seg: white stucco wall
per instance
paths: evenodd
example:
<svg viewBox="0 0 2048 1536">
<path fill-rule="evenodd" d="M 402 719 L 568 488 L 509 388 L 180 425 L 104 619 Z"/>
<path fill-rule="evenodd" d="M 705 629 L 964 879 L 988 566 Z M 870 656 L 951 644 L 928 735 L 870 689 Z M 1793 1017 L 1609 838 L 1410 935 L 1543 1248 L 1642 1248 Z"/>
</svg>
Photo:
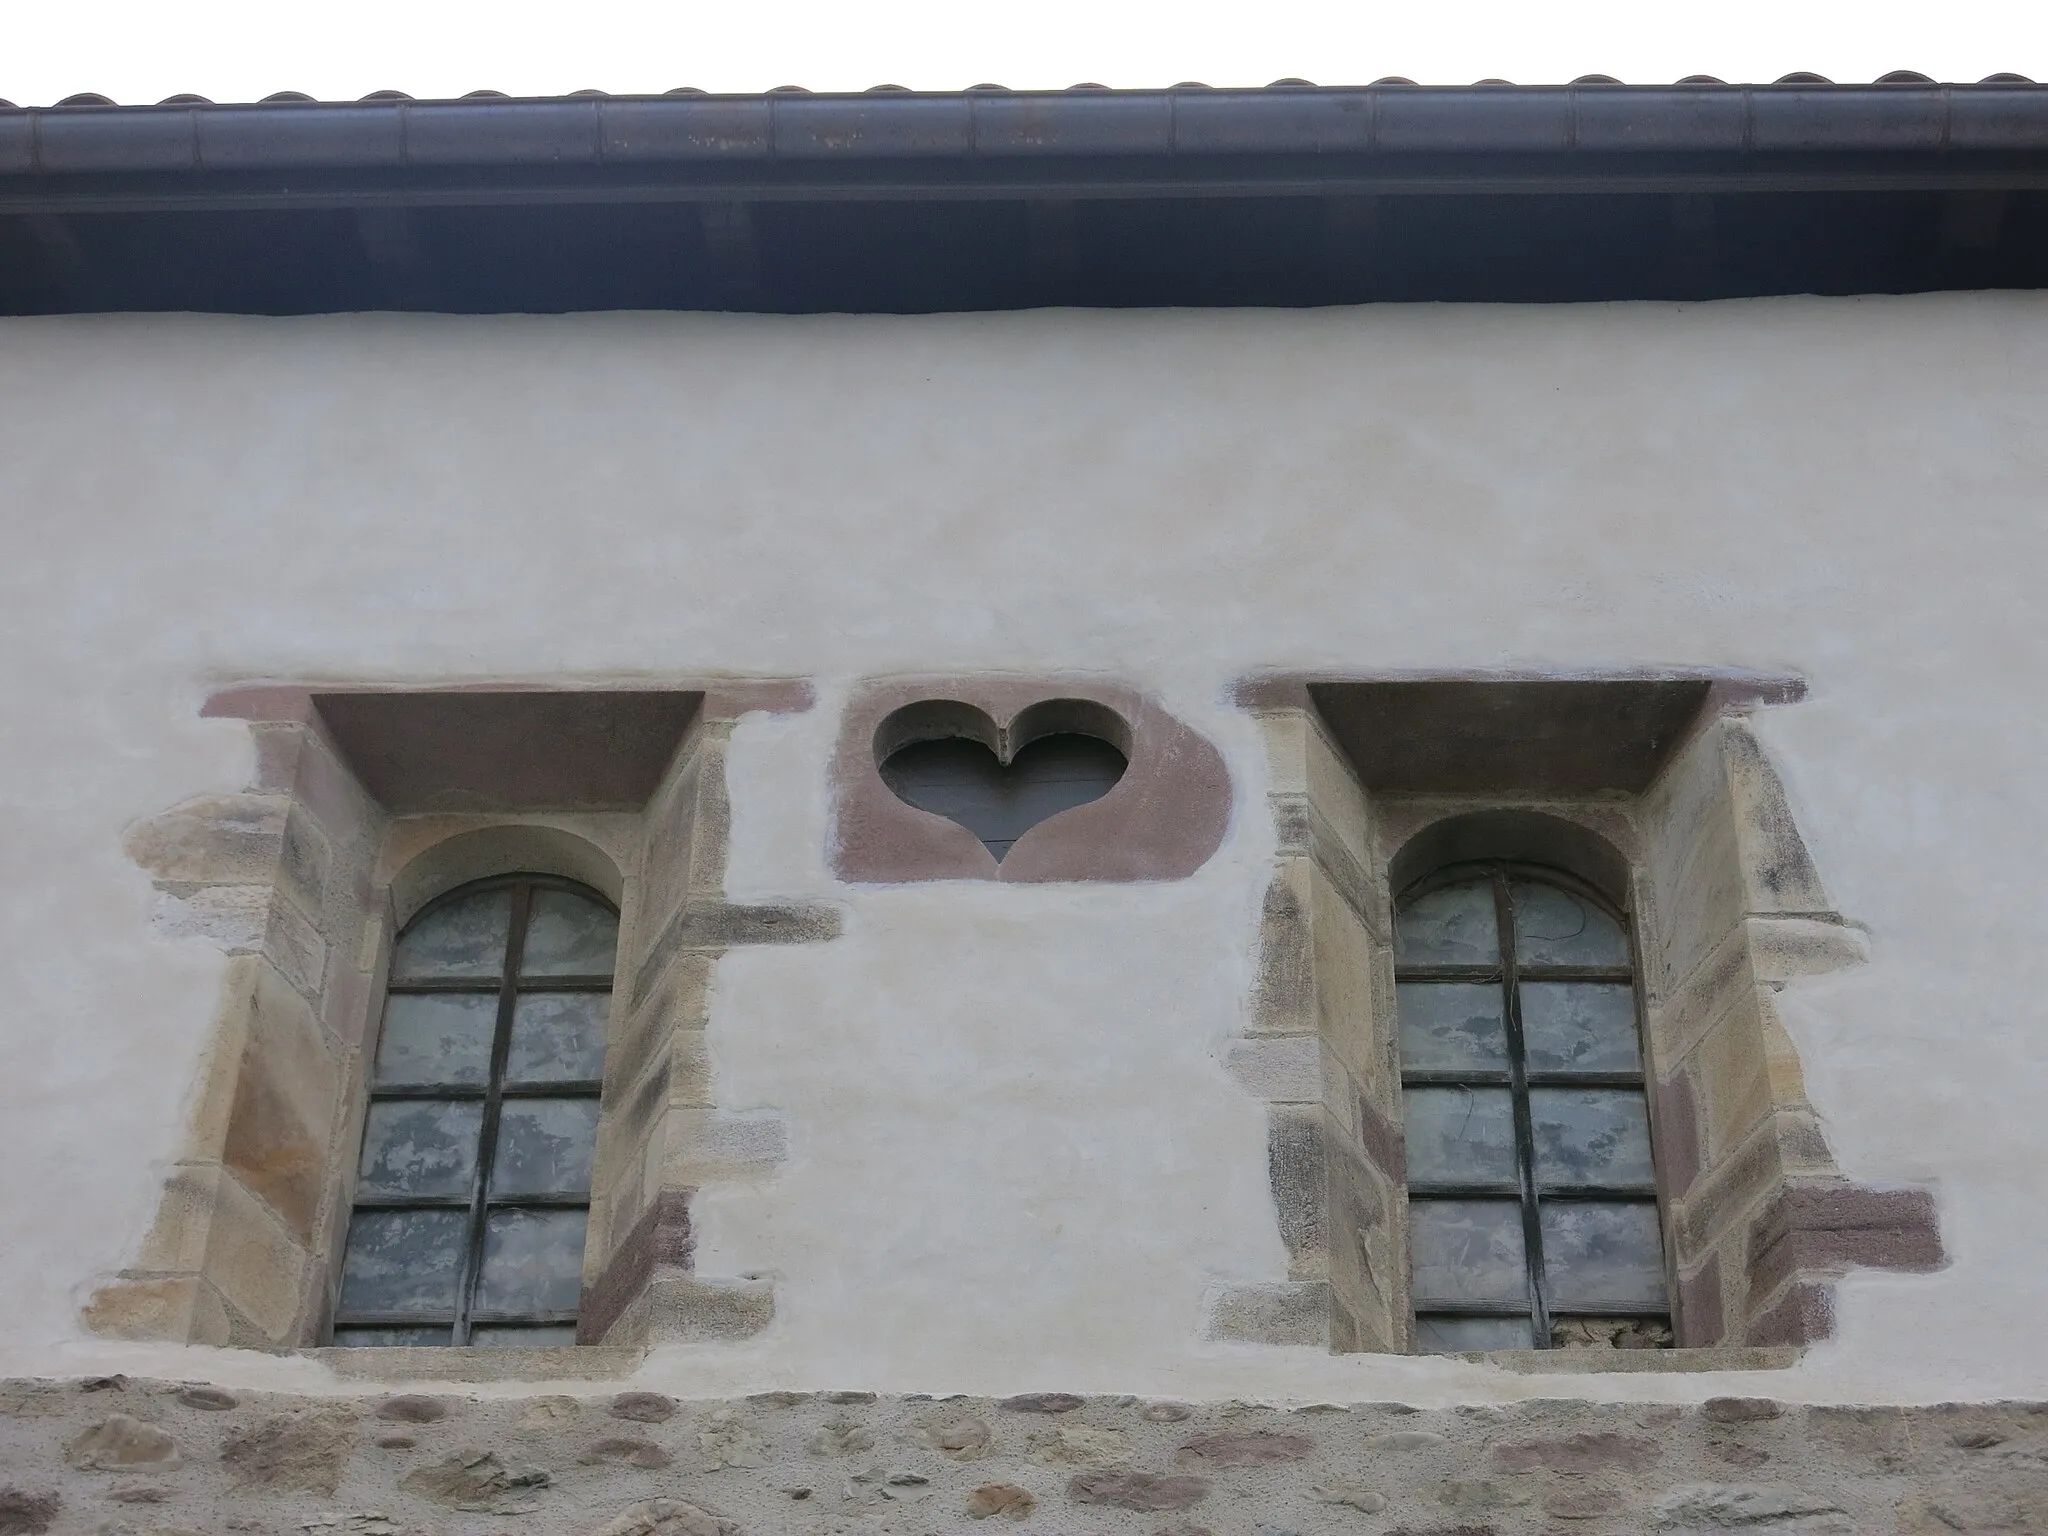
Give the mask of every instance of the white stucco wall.
<svg viewBox="0 0 2048 1536">
<path fill-rule="evenodd" d="M 150 929 L 147 878 L 120 849 L 130 821 L 247 780 L 247 731 L 196 712 L 211 687 L 249 680 L 635 679 L 712 670 L 816 677 L 814 712 L 746 720 L 734 740 L 732 896 L 838 901 L 847 932 L 830 945 L 734 952 L 717 975 L 712 1033 L 723 1103 L 782 1114 L 791 1156 L 770 1184 L 705 1200 L 700 1270 L 777 1276 L 778 1322 L 752 1343 L 661 1352 L 645 1379 L 690 1395 L 785 1386 L 988 1393 L 1036 1388 L 1343 1399 L 1753 1392 L 1875 1399 L 2048 1395 L 2048 1020 L 2043 1020 L 2048 656 L 2048 294 L 1645 306 L 825 318 L 646 315 L 490 319 L 105 317 L 0 322 L 0 1297 L 0 1375 L 142 1369 L 319 1389 L 314 1363 L 90 1340 L 75 1320 L 84 1295 L 134 1256 L 181 1126 L 224 959 Z M 1256 913 L 1272 850 L 1256 736 L 1224 692 L 1254 668 L 1611 667 L 1665 663 L 1797 670 L 1812 698 L 1759 718 L 1836 905 L 1871 930 L 1873 961 L 1786 998 L 1813 1097 L 1850 1178 L 1932 1182 L 1953 1264 L 1934 1276 L 1855 1275 L 1842 1286 L 1840 1334 L 1789 1374 L 1729 1377 L 1515 1378 L 1468 1364 L 1199 1343 L 1203 1288 L 1285 1274 L 1265 1176 L 1264 1113 L 1220 1065 L 1250 989 Z M 1217 858 L 1186 883 L 1139 887 L 842 888 L 825 868 L 826 760 L 849 684 L 880 671 L 1091 670 L 1141 685 L 1218 743 L 1236 776 L 1240 812 Z"/>
</svg>

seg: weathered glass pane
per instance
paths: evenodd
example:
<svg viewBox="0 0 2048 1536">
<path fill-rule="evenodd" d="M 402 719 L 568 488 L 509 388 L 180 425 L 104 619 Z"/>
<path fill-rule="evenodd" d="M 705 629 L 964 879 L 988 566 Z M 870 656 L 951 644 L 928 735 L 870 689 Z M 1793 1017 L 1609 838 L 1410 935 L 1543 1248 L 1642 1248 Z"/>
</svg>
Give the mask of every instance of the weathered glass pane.
<svg viewBox="0 0 2048 1536">
<path fill-rule="evenodd" d="M 1636 1090 L 1534 1088 L 1530 1093 L 1538 1182 L 1545 1184 L 1595 1186 L 1605 1188 L 1648 1188 L 1653 1182 L 1650 1135 L 1644 1095 Z"/>
<path fill-rule="evenodd" d="M 1516 1181 L 1512 1096 L 1506 1088 L 1420 1087 L 1407 1089 L 1403 1094 L 1407 1168 L 1410 1179 L 1417 1184 L 1498 1184 L 1513 1187 Z"/>
<path fill-rule="evenodd" d="M 1516 954 L 1519 963 L 1600 966 L 1625 966 L 1630 963 L 1626 935 L 1614 919 L 1595 905 L 1559 887 L 1537 882 L 1517 880 L 1511 886 L 1516 934 Z"/>
<path fill-rule="evenodd" d="M 1641 1059 L 1633 989 L 1628 984 L 1524 981 L 1519 986 L 1527 1064 L 1533 1071 L 1640 1071 Z"/>
<path fill-rule="evenodd" d="M 488 1078 L 499 998 L 493 993 L 392 994 L 388 998 L 377 1052 L 374 1085 L 483 1084 Z"/>
<path fill-rule="evenodd" d="M 1410 1202 L 1411 1257 L 1415 1296 L 1423 1302 L 1520 1301 L 1528 1294 L 1521 1206 L 1511 1201 L 1418 1200 Z"/>
<path fill-rule="evenodd" d="M 471 1343 L 479 1347 L 548 1348 L 572 1346 L 576 1343 L 577 1328 L 573 1325 L 546 1325 L 524 1326 L 480 1325 L 472 1330 Z"/>
<path fill-rule="evenodd" d="M 1553 1310 L 1597 1311 L 1608 1305 L 1663 1304 L 1665 1295 L 1658 1214 L 1653 1202 L 1612 1203 L 1581 1201 L 1548 1201 L 1540 1209 L 1546 1273 Z"/>
<path fill-rule="evenodd" d="M 580 1209 L 559 1211 L 498 1210 L 487 1217 L 482 1266 L 475 1304 L 480 1311 L 542 1313 L 573 1312 L 579 1304 L 586 1212 Z"/>
<path fill-rule="evenodd" d="M 599 1105 L 597 1099 L 506 1100 L 502 1108 L 491 1185 L 493 1198 L 541 1194 L 580 1194 L 589 1191 Z"/>
<path fill-rule="evenodd" d="M 602 1077 L 605 1048 L 605 1029 L 611 1001 L 610 993 L 525 993 L 516 998 L 506 1075 L 509 1082 L 591 1081 Z"/>
<path fill-rule="evenodd" d="M 429 1347 L 451 1345 L 452 1329 L 448 1327 L 427 1328 L 338 1328 L 334 1330 L 333 1343 L 336 1347 Z"/>
<path fill-rule="evenodd" d="M 1508 1064 L 1502 991 L 1499 983 L 1403 982 L 1396 985 L 1401 1063 L 1409 1071 L 1504 1071 Z"/>
<path fill-rule="evenodd" d="M 609 975 L 613 973 L 617 936 L 617 916 L 595 901 L 577 893 L 556 889 L 542 889 L 535 892 L 524 945 L 521 968 L 522 975 Z"/>
<path fill-rule="evenodd" d="M 468 1212 L 450 1210 L 357 1211 L 350 1222 L 339 1309 L 344 1314 L 448 1315 L 454 1308 Z"/>
<path fill-rule="evenodd" d="M 982 742 L 956 737 L 914 742 L 892 753 L 879 771 L 895 795 L 919 810 L 947 818 L 969 829 L 999 861 L 1030 828 L 1059 813 L 1100 799 L 1116 785 L 1127 767 L 1124 755 L 1107 741 L 1075 733 L 1059 733 L 1034 739 L 1018 750 L 1006 770 Z"/>
<path fill-rule="evenodd" d="M 1463 1318 L 1418 1316 L 1417 1321 L 1417 1343 L 1419 1351 L 1427 1353 L 1449 1353 L 1505 1349 L 1525 1349 L 1533 1347 L 1532 1321 L 1527 1317 L 1497 1317 Z"/>
<path fill-rule="evenodd" d="M 503 888 L 478 893 L 448 903 L 415 920 L 399 940 L 393 957 L 392 979 L 399 981 L 497 976 L 502 973 L 509 926 L 511 892 Z"/>
<path fill-rule="evenodd" d="M 1493 965 L 1500 962 L 1492 881 L 1481 878 L 1433 890 L 1405 905 L 1395 916 L 1396 963 L 1421 965 L 1432 964 Z"/>
<path fill-rule="evenodd" d="M 471 1191 L 479 1147 L 483 1107 L 479 1101 L 406 1101 L 376 1102 L 369 1107 L 360 1164 L 358 1198 L 365 1199 L 388 1195 L 465 1196 Z"/>
</svg>

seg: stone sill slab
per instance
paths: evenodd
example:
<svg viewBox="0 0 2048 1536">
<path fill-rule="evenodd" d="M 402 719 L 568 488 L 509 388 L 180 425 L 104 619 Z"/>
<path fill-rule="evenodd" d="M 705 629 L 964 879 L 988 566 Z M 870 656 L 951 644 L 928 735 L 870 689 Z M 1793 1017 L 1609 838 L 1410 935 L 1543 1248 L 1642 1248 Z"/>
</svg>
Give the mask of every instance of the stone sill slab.
<svg viewBox="0 0 2048 1536">
<path fill-rule="evenodd" d="M 294 1352 L 330 1367 L 337 1375 L 356 1380 L 477 1382 L 579 1380 L 618 1380 L 632 1375 L 647 1357 L 644 1348 L 599 1345 L 533 1349 L 494 1347 L 325 1347 Z"/>
<path fill-rule="evenodd" d="M 1602 1349 L 1507 1350 L 1457 1353 L 1444 1357 L 1494 1365 L 1511 1372 L 1534 1375 L 1666 1372 L 1683 1373 L 1784 1370 L 1795 1366 L 1804 1352 L 1800 1346 L 1739 1347 L 1721 1347 L 1626 1350 Z"/>
</svg>

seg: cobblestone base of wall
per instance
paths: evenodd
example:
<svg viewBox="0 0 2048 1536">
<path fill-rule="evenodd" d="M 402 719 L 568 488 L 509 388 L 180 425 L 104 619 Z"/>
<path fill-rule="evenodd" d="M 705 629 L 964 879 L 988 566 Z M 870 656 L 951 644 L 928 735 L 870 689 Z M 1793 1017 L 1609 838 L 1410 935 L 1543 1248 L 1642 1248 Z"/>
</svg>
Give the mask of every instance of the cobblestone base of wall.
<svg viewBox="0 0 2048 1536">
<path fill-rule="evenodd" d="M 1004 1529 L 1169 1536 L 1498 1536 L 1534 1532 L 1951 1533 L 2048 1531 L 2048 1403 L 1949 1404 L 1916 1408 L 1811 1407 L 1729 1396 L 1682 1408 L 1550 1400 L 1430 1411 L 1386 1404 L 1296 1408 L 1042 1394 L 1004 1400 L 777 1393 L 725 1401 L 681 1401 L 642 1391 L 484 1398 L 416 1393 L 336 1399 L 295 1397 L 114 1377 L 90 1382 L 0 1382 L 0 1536 L 526 1536 L 907 1536 Z"/>
</svg>

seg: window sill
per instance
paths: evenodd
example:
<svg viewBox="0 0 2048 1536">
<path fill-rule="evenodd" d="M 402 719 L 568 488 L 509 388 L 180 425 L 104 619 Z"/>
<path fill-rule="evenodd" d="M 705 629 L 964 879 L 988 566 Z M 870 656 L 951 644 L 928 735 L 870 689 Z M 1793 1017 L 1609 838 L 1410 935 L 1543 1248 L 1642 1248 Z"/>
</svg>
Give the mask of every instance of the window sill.
<svg viewBox="0 0 2048 1536">
<path fill-rule="evenodd" d="M 639 1368 L 647 1353 L 643 1348 L 598 1345 L 531 1349 L 496 1347 L 325 1347 L 298 1351 L 347 1378 L 364 1380 L 485 1382 L 511 1380 L 612 1380 L 626 1378 Z"/>
<path fill-rule="evenodd" d="M 1683 1373 L 1780 1370 L 1794 1367 L 1804 1352 L 1799 1346 L 1731 1347 L 1655 1349 L 1529 1349 L 1455 1353 L 1435 1357 L 1494 1365 L 1512 1373 L 1536 1375 L 1575 1375 L 1613 1373 Z"/>
</svg>

